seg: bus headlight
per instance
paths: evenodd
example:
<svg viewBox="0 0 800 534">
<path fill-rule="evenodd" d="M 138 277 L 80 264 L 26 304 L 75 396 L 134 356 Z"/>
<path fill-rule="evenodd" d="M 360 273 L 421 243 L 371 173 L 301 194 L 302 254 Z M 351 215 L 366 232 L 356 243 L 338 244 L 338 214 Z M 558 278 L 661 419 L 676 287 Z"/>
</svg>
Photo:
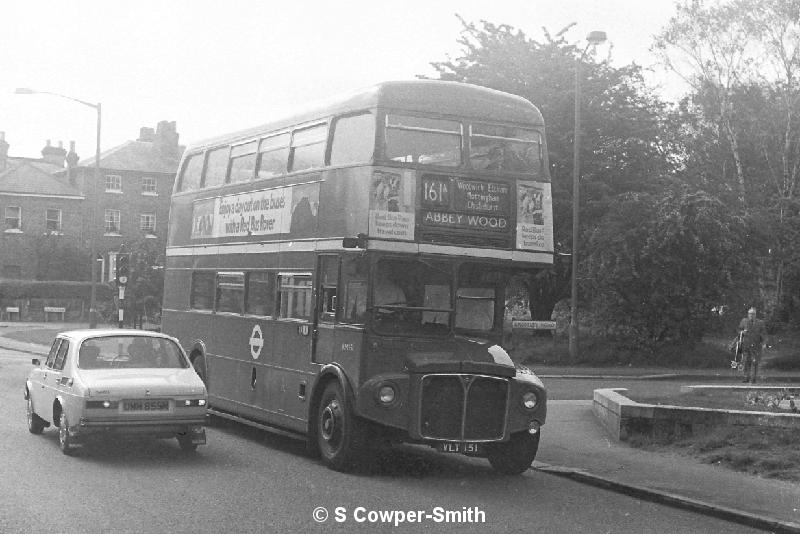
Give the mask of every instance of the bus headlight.
<svg viewBox="0 0 800 534">
<path fill-rule="evenodd" d="M 396 397 L 396 393 L 394 388 L 390 385 L 384 385 L 379 388 L 378 393 L 378 398 L 381 403 L 385 405 L 391 404 L 395 401 Z"/>
<path fill-rule="evenodd" d="M 531 410 L 535 408 L 538 402 L 538 398 L 535 392 L 530 391 L 523 394 L 522 399 L 522 404 L 525 409 Z"/>
</svg>

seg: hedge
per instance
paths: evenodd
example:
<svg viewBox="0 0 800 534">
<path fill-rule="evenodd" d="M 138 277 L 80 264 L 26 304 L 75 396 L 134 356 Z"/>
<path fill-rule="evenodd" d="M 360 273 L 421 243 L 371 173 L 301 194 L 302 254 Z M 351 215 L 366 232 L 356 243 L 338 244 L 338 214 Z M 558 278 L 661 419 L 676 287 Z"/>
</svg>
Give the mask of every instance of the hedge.
<svg viewBox="0 0 800 534">
<path fill-rule="evenodd" d="M 63 281 L 4 280 L 0 280 L 0 300 L 10 300 L 36 298 L 59 299 L 82 299 L 88 302 L 91 294 L 91 282 Z M 98 301 L 109 300 L 113 297 L 113 288 L 105 283 L 96 283 L 96 297 Z"/>
</svg>

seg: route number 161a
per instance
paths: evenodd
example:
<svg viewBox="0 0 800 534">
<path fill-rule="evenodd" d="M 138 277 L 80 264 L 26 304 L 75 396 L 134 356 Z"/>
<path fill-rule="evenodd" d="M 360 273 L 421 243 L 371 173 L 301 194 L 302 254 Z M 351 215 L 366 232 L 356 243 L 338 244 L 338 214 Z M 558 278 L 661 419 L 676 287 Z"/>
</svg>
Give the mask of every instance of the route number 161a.
<svg viewBox="0 0 800 534">
<path fill-rule="evenodd" d="M 428 204 L 443 205 L 449 205 L 449 189 L 447 181 L 437 180 L 423 180 L 423 201 Z"/>
</svg>

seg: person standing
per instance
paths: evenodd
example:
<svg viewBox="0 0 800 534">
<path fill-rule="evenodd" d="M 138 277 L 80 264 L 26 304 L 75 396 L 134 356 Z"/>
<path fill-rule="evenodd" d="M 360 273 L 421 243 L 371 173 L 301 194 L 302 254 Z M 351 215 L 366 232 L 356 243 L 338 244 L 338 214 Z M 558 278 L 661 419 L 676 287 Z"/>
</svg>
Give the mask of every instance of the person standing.
<svg viewBox="0 0 800 534">
<path fill-rule="evenodd" d="M 739 328 L 742 341 L 745 377 L 743 382 L 747 382 L 756 383 L 758 367 L 761 356 L 763 346 L 766 340 L 766 333 L 765 324 L 763 320 L 757 318 L 757 312 L 756 308 L 752 307 L 748 310 L 747 316 L 740 321 Z"/>
</svg>

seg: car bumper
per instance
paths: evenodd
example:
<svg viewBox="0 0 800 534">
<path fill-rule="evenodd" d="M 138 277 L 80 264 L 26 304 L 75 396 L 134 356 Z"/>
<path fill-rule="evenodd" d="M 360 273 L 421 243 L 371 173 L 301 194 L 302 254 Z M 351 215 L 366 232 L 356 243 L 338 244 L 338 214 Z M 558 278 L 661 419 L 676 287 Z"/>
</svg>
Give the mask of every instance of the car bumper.
<svg viewBox="0 0 800 534">
<path fill-rule="evenodd" d="M 154 421 L 149 419 L 137 420 L 123 420 L 81 419 L 78 425 L 71 428 L 76 436 L 84 436 L 100 434 L 127 435 L 148 435 L 156 437 L 173 437 L 178 434 L 190 433 L 195 434 L 204 434 L 203 428 L 206 424 L 206 417 L 197 417 Z"/>
</svg>

